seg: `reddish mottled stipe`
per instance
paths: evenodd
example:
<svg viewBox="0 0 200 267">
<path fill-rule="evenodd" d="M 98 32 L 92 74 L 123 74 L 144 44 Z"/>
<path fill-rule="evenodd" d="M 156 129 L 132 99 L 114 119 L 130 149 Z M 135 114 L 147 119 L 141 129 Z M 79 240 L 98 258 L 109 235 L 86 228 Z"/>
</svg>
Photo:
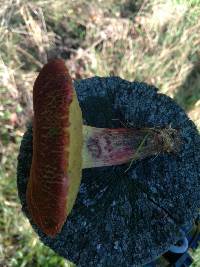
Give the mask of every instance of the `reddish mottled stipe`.
<svg viewBox="0 0 200 267">
<path fill-rule="evenodd" d="M 113 129 L 102 128 L 100 131 L 94 131 L 93 135 L 87 140 L 87 148 L 93 160 L 97 166 L 109 166 L 121 164 L 128 161 L 132 158 L 136 148 L 136 137 L 135 139 L 136 131 L 132 129 L 121 128 Z"/>
<path fill-rule="evenodd" d="M 67 174 L 68 160 L 68 154 L 67 147 L 70 137 L 66 129 L 69 125 L 69 106 L 72 101 L 73 95 L 72 81 L 65 66 L 64 61 L 57 59 L 51 61 L 44 66 L 35 82 L 33 90 L 33 104 L 34 108 L 33 131 L 33 156 L 31 170 L 26 193 L 28 209 L 35 224 L 39 226 L 43 232 L 52 237 L 56 235 L 61 230 L 66 218 L 66 202 L 69 179 Z"/>
</svg>

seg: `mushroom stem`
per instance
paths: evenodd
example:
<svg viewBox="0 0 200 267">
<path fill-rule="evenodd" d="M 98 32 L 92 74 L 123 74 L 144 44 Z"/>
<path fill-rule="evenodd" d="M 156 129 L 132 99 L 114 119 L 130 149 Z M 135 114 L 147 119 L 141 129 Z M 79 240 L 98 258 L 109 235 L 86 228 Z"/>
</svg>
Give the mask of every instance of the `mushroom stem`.
<svg viewBox="0 0 200 267">
<path fill-rule="evenodd" d="M 91 168 L 104 166 L 108 166 L 119 165 L 131 161 L 145 158 L 146 157 L 159 154 L 161 152 L 177 152 L 179 145 L 178 134 L 177 130 L 170 128 L 159 129 L 153 128 L 118 128 L 114 129 L 102 128 L 98 128 L 86 125 L 83 125 L 83 134 L 82 163 L 82 168 Z"/>
</svg>

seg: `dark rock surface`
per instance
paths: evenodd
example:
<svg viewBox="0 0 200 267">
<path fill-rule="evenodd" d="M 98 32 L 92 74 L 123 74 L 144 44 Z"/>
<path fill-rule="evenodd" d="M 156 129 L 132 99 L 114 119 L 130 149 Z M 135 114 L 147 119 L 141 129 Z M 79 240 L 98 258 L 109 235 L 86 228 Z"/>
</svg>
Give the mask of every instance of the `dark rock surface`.
<svg viewBox="0 0 200 267">
<path fill-rule="evenodd" d="M 130 169 L 125 173 L 129 163 L 118 166 L 89 169 L 83 170 L 81 186 L 75 205 L 62 230 L 54 239 L 48 237 L 43 233 L 30 221 L 33 227 L 44 243 L 62 256 L 72 261 L 81 267 L 91 266 L 114 267 L 126 267 L 141 266 L 162 254 L 182 236 L 183 227 L 190 225 L 197 216 L 200 206 L 200 137 L 197 130 L 192 121 L 190 121 L 184 111 L 171 99 L 165 95 L 158 94 L 156 88 L 143 83 L 125 81 L 117 77 L 103 78 L 96 77 L 74 82 L 84 119 L 84 123 L 93 126 L 114 128 L 123 126 L 121 122 L 130 124 L 135 127 L 161 127 L 170 126 L 179 129 L 183 143 L 179 155 L 167 154 L 162 154 L 133 163 Z M 22 205 L 22 209 L 26 216 L 29 217 L 26 204 L 25 196 L 27 180 L 29 175 L 32 155 L 32 130 L 30 126 L 24 136 L 21 146 L 18 160 L 17 181 L 19 195 Z"/>
</svg>

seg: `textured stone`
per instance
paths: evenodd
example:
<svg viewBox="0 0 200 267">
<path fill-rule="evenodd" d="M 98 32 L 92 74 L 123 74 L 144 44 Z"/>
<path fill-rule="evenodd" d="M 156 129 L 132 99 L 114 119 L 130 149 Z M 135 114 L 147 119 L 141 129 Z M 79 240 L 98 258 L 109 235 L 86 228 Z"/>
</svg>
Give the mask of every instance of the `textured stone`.
<svg viewBox="0 0 200 267">
<path fill-rule="evenodd" d="M 129 170 L 124 173 L 130 164 L 124 164 L 119 166 L 105 167 L 83 170 L 80 190 L 74 207 L 67 219 L 61 232 L 53 239 L 47 236 L 33 224 L 27 210 L 25 197 L 26 187 L 30 169 L 32 154 L 32 127 L 29 127 L 22 140 L 18 161 L 17 180 L 19 196 L 22 204 L 22 210 L 29 219 L 33 227 L 40 237 L 41 241 L 62 256 L 72 261 L 81 267 L 91 266 L 114 267 L 127 267 L 140 266 L 154 259 L 163 253 L 183 235 L 182 229 L 190 225 L 197 216 L 200 205 L 200 137 L 195 126 L 182 109 L 170 98 L 165 95 L 158 93 L 156 88 L 143 83 L 129 82 L 117 77 L 103 78 L 95 77 L 89 79 L 81 80 L 74 83 L 82 111 L 85 124 L 98 127 L 108 127 L 112 128 L 123 127 L 122 123 L 128 124 L 135 127 L 161 127 L 170 126 L 179 129 L 182 140 L 181 151 L 177 154 L 162 154 L 139 161 L 134 162 Z"/>
</svg>

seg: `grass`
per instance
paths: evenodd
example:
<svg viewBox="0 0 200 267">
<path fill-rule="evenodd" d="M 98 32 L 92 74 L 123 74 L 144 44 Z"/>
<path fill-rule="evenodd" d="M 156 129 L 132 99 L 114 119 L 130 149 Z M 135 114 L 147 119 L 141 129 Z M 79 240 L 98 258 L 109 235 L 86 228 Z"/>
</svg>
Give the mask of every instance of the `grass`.
<svg viewBox="0 0 200 267">
<path fill-rule="evenodd" d="M 52 251 L 40 243 L 27 221 L 21 213 L 16 187 L 16 167 L 18 150 L 27 120 L 32 117 L 32 104 L 31 95 L 33 82 L 41 66 L 51 57 L 57 55 L 63 57 L 70 68 L 70 72 L 75 80 L 96 75 L 103 76 L 118 75 L 126 79 L 144 81 L 155 85 L 164 93 L 174 98 L 185 109 L 200 129 L 200 38 L 200 0 L 163 0 L 141 1 L 115 0 L 100 1 L 34 0 L 30 1 L 24 0 L 1 0 L 0 22 L 0 189 L 0 266 L 6 267 L 21 266 L 69 266 L 68 262 L 59 257 Z M 200 250 L 198 249 L 194 255 L 195 261 L 193 266 L 200 266 Z"/>
</svg>

